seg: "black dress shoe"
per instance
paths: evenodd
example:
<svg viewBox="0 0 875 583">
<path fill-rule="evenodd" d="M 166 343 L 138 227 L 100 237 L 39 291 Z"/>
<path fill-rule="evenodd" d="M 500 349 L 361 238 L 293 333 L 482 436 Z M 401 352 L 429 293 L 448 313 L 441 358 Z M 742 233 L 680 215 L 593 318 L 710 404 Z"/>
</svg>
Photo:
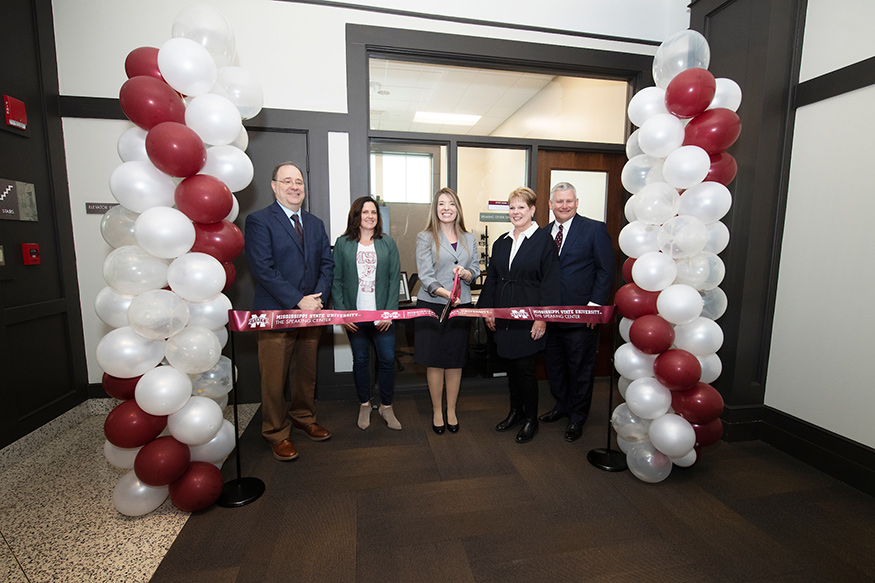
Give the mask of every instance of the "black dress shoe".
<svg viewBox="0 0 875 583">
<path fill-rule="evenodd" d="M 435 433 L 439 435 L 443 434 L 445 431 L 446 425 L 442 425 L 438 426 L 434 425 L 432 426 L 434 433 Z"/>
<path fill-rule="evenodd" d="M 507 417 L 502 421 L 497 424 L 495 429 L 500 432 L 507 431 L 511 429 L 524 420 L 521 412 L 512 408 Z"/>
<path fill-rule="evenodd" d="M 582 431 L 583 423 L 569 423 L 565 433 L 564 438 L 567 442 L 574 442 L 582 436 Z"/>
<path fill-rule="evenodd" d="M 567 417 L 566 413 L 558 411 L 554 409 L 540 416 L 539 419 L 542 422 L 549 423 L 554 422 L 562 418 Z"/>
<path fill-rule="evenodd" d="M 527 419 L 516 437 L 516 443 L 525 443 L 532 440 L 538 429 L 539 423 L 537 419 Z"/>
</svg>

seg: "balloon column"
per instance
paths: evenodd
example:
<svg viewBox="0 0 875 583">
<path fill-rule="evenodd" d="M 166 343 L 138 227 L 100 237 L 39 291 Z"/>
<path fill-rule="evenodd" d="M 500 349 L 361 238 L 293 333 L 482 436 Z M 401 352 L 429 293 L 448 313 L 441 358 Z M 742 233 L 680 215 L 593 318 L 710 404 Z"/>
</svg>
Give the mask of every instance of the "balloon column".
<svg viewBox="0 0 875 583">
<path fill-rule="evenodd" d="M 96 348 L 96 360 L 104 372 L 103 385 L 109 395 L 123 401 L 105 418 L 105 456 L 112 465 L 132 470 L 121 478 L 112 494 L 115 506 L 123 515 L 138 516 L 154 511 L 168 496 L 183 511 L 199 511 L 215 503 L 224 484 L 218 466 L 234 447 L 234 426 L 222 417 L 232 383 L 231 362 L 220 353 L 227 339 L 229 300 L 223 293 L 234 281 L 235 269 L 231 261 L 242 252 L 244 240 L 234 221 L 239 207 L 234 193 L 249 185 L 254 166 L 244 151 L 249 139 L 241 121 L 259 113 L 263 100 L 260 85 L 248 72 L 231 65 L 235 52 L 234 34 L 227 20 L 212 7 L 196 3 L 182 10 L 174 20 L 170 38 L 159 48 L 143 47 L 132 50 L 125 60 L 126 81 L 120 89 L 120 106 L 135 125 L 120 136 L 117 150 L 122 161 L 110 177 L 110 191 L 120 204 L 107 211 L 101 222 L 102 237 L 113 249 L 102 266 L 107 286 L 98 293 L 95 306 L 98 317 L 114 329 L 103 337 Z"/>
<path fill-rule="evenodd" d="M 615 302 L 622 319 L 618 327 L 625 342 L 615 352 L 615 366 L 620 375 L 619 390 L 626 401 L 613 410 L 612 421 L 620 449 L 625 453 L 630 471 L 639 479 L 653 483 L 666 479 L 674 465 L 687 467 L 695 463 L 703 448 L 716 442 L 722 434 L 723 397 L 710 385 L 721 373 L 721 362 L 716 353 L 723 343 L 723 331 L 716 322 L 726 311 L 727 298 L 719 286 L 726 271 L 719 255 L 729 243 L 729 230 L 721 221 L 731 207 L 731 195 L 727 186 L 735 178 L 737 167 L 733 157 L 725 152 L 738 138 L 742 124 L 735 112 L 741 103 L 741 89 L 730 79 L 716 79 L 707 71 L 711 52 L 704 37 L 695 31 L 683 31 L 670 37 L 658 48 L 652 66 L 656 86 L 643 89 L 631 99 L 627 114 L 636 127 L 625 148 L 629 159 L 622 172 L 622 184 L 631 195 L 624 209 L 628 222 L 619 235 L 619 247 L 628 258 L 622 267 L 626 284 L 617 291 Z"/>
</svg>

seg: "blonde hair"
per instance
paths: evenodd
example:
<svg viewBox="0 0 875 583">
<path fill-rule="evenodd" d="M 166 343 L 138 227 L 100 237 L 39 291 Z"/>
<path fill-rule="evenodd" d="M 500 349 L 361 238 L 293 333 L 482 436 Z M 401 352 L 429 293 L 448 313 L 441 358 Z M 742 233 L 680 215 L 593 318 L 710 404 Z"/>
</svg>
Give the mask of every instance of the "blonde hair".
<svg viewBox="0 0 875 583">
<path fill-rule="evenodd" d="M 534 207 L 536 205 L 537 197 L 536 193 L 528 187 L 518 187 L 509 194 L 508 201 L 509 204 L 513 199 L 518 199 L 530 207 Z"/>
<path fill-rule="evenodd" d="M 457 194 L 451 188 L 443 187 L 434 194 L 431 204 L 425 231 L 430 232 L 435 243 L 436 251 L 436 263 L 439 259 L 440 242 L 439 238 L 440 232 L 440 219 L 438 213 L 438 206 L 440 195 L 445 194 L 451 197 L 456 207 L 457 211 L 456 217 L 454 221 L 454 229 L 457 235 L 457 239 L 461 240 L 461 235 L 468 232 L 465 226 L 462 210 L 461 202 Z"/>
</svg>

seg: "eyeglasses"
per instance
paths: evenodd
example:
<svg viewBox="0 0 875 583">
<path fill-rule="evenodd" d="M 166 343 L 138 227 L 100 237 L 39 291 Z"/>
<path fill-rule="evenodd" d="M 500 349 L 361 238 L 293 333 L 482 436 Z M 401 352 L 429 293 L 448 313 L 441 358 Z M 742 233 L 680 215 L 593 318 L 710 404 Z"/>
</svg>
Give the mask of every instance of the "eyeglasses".
<svg viewBox="0 0 875 583">
<path fill-rule="evenodd" d="M 288 186 L 293 184 L 298 185 L 302 185 L 305 183 L 301 180 L 296 180 L 288 178 L 282 180 L 278 180 L 274 179 L 273 181 L 276 182 L 283 184 L 284 186 Z"/>
</svg>

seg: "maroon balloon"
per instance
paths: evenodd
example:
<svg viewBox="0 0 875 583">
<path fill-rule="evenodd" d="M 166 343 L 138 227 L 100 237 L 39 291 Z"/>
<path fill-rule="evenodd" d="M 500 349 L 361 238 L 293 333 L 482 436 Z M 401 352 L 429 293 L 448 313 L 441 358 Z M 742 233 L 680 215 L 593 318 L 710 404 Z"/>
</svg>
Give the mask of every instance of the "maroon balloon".
<svg viewBox="0 0 875 583">
<path fill-rule="evenodd" d="M 733 156 L 725 152 L 710 155 L 711 162 L 710 169 L 704 181 L 718 182 L 727 186 L 733 181 L 737 173 L 737 163 Z"/>
<path fill-rule="evenodd" d="M 107 440 L 114 445 L 121 448 L 134 448 L 139 447 L 153 440 L 165 429 L 167 422 L 167 416 L 155 416 L 147 413 L 138 406 L 135 400 L 131 399 L 118 405 L 108 414 L 104 424 L 104 430 Z"/>
<path fill-rule="evenodd" d="M 158 79 L 164 81 L 163 77 L 159 69 L 157 59 L 158 53 L 158 49 L 153 47 L 140 47 L 130 52 L 126 58 L 125 63 L 125 70 L 126 74 L 129 79 L 137 76 L 150 76 Z"/>
<path fill-rule="evenodd" d="M 180 95 L 163 81 L 150 76 L 140 75 L 127 80 L 121 87 L 119 96 L 122 109 L 127 117 L 138 126 L 147 130 L 162 122 L 172 121 L 184 124 L 185 105 Z"/>
<path fill-rule="evenodd" d="M 684 391 L 672 391 L 672 407 L 675 412 L 694 424 L 705 424 L 717 418 L 722 414 L 724 407 L 724 400 L 718 391 L 710 385 L 700 382 L 691 389 Z"/>
<path fill-rule="evenodd" d="M 233 263 L 229 262 L 223 262 L 222 265 L 225 271 L 226 277 L 226 283 L 222 291 L 224 292 L 230 289 L 236 278 L 236 268 Z"/>
<path fill-rule="evenodd" d="M 624 262 L 622 266 L 622 275 L 625 282 L 629 283 L 633 283 L 632 272 L 632 268 L 636 259 L 629 257 Z"/>
<path fill-rule="evenodd" d="M 222 263 L 230 262 L 243 251 L 245 241 L 242 233 L 238 227 L 229 221 L 225 220 L 218 223 L 208 224 L 194 223 L 196 238 L 190 252 L 199 252 L 209 254 Z"/>
<path fill-rule="evenodd" d="M 654 375 L 661 384 L 673 391 L 684 391 L 692 388 L 698 383 L 701 376 L 701 365 L 696 356 L 685 350 L 679 349 L 670 349 L 656 357 L 653 365 L 654 369 Z"/>
<path fill-rule="evenodd" d="M 706 447 L 714 444 L 722 437 L 723 429 L 722 421 L 719 417 L 705 424 L 691 424 L 696 434 L 696 444 L 702 447 Z"/>
<path fill-rule="evenodd" d="M 686 127 L 683 145 L 695 145 L 701 147 L 709 154 L 716 154 L 722 152 L 731 146 L 737 139 L 741 130 L 741 122 L 736 113 L 726 108 L 715 108 L 704 112 L 693 118 Z"/>
<path fill-rule="evenodd" d="M 217 223 L 228 217 L 233 208 L 233 196 L 228 186 L 221 180 L 212 176 L 203 174 L 196 174 L 185 179 L 175 188 L 175 202 L 178 209 L 194 222 L 206 224 Z"/>
<path fill-rule="evenodd" d="M 102 385 L 106 393 L 112 397 L 121 400 L 128 400 L 134 398 L 134 393 L 136 385 L 142 375 L 130 378 L 121 378 L 112 376 L 104 373 L 102 379 Z"/>
<path fill-rule="evenodd" d="M 157 168 L 168 175 L 179 177 L 188 177 L 194 175 L 202 169 L 207 160 L 206 149 L 202 140 L 192 129 L 183 124 L 176 122 L 163 122 L 156 125 L 149 130 L 145 140 L 145 146 L 148 157 Z"/>
<path fill-rule="evenodd" d="M 189 464 L 188 468 L 183 475 L 169 486 L 170 499 L 176 507 L 185 512 L 197 512 L 210 507 L 216 502 L 221 494 L 224 483 L 220 470 L 214 464 L 198 461 L 194 461 Z"/>
<path fill-rule="evenodd" d="M 668 321 L 657 315 L 650 314 L 639 317 L 632 322 L 629 333 L 631 343 L 641 351 L 647 354 L 660 354 L 670 349 L 675 337 L 674 328 Z"/>
<path fill-rule="evenodd" d="M 716 92 L 716 82 L 712 74 L 705 69 L 699 68 L 692 68 L 684 71 L 675 76 L 670 82 L 665 91 L 665 105 L 669 112 L 681 118 L 691 118 L 705 111 L 713 99 Z"/>
<path fill-rule="evenodd" d="M 659 292 L 652 292 L 644 290 L 634 283 L 629 283 L 618 289 L 615 295 L 615 302 L 618 311 L 623 317 L 635 319 L 648 314 L 657 314 L 657 308 L 656 303 Z"/>
<path fill-rule="evenodd" d="M 181 477 L 188 468 L 190 460 L 190 452 L 189 447 L 170 436 L 162 436 L 144 445 L 136 455 L 134 465 L 134 470 L 140 481 L 147 485 L 155 487 L 168 485 Z"/>
</svg>

